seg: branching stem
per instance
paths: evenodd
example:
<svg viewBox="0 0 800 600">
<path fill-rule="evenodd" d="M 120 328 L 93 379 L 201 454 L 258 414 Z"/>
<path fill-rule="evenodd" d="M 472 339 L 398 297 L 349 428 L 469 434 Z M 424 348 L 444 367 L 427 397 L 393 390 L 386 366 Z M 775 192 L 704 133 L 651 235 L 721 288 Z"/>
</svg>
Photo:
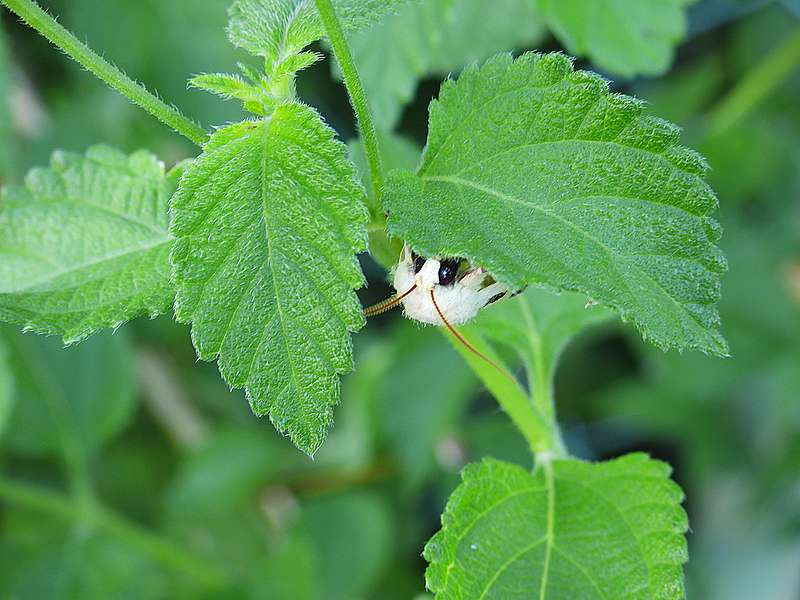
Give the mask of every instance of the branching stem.
<svg viewBox="0 0 800 600">
<path fill-rule="evenodd" d="M 333 6 L 330 0 L 315 0 L 321 18 L 335 55 L 341 69 L 343 77 L 357 120 L 369 167 L 372 190 L 372 204 L 371 209 L 373 216 L 380 215 L 380 210 L 383 187 L 383 173 L 375 126 L 357 69 L 344 33 Z"/>
<path fill-rule="evenodd" d="M 184 116 L 174 107 L 167 104 L 98 55 L 54 19 L 33 0 L 0 0 L 7 7 L 29 25 L 61 50 L 115 90 L 177 132 L 198 145 L 202 145 L 207 140 L 207 133 L 201 126 Z"/>
</svg>

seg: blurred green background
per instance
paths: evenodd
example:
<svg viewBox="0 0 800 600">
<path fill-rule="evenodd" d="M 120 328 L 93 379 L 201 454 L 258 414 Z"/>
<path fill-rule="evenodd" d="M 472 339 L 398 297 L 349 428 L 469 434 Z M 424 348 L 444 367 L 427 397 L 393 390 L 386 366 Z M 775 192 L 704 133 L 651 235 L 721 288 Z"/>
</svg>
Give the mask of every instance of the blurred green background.
<svg viewBox="0 0 800 600">
<path fill-rule="evenodd" d="M 58 340 L 27 335 L 0 326 L 0 598 L 167 598 L 409 599 L 424 594 L 422 546 L 434 530 L 463 464 L 487 455 L 530 465 L 526 444 L 442 337 L 392 314 L 375 320 L 356 338 L 356 372 L 346 378 L 333 432 L 313 462 L 250 413 L 242 393 L 228 391 L 212 365 L 197 363 L 186 328 L 167 319 L 141 320 L 63 351 Z M 557 378 L 557 403 L 569 447 L 579 456 L 597 460 L 640 449 L 671 463 L 686 494 L 690 523 L 689 598 L 716 600 L 798 600 L 800 596 L 800 62 L 797 55 L 800 7 L 791 1 L 703 0 L 691 7 L 689 33 L 664 77 L 614 81 L 614 88 L 649 101 L 653 113 L 682 125 L 686 142 L 709 157 L 711 182 L 721 197 L 722 244 L 730 263 L 719 309 L 734 358 L 723 360 L 692 354 L 662 353 L 643 343 L 631 329 L 613 324 L 581 336 L 565 353 Z M 55 147 L 80 152 L 100 141 L 129 152 L 144 146 L 171 165 L 197 150 L 104 86 L 3 11 L 0 52 L 0 179 L 18 183 L 31 166 L 45 164 Z M 237 106 L 186 88 L 186 78 L 200 72 L 229 70 L 243 56 L 225 40 L 226 0 L 53 0 L 41 3 L 103 55 L 207 127 L 242 118 Z M 326 60 L 300 76 L 299 95 L 319 110 L 347 141 L 355 127 L 345 93 Z M 401 157 L 425 139 L 427 105 L 442 78 L 422 81 L 397 119 Z M 510 42 L 517 50 L 561 48 L 538 24 L 528 24 L 527 36 Z M 370 287 L 362 292 L 365 304 L 388 294 L 382 271 L 365 257 Z"/>
</svg>

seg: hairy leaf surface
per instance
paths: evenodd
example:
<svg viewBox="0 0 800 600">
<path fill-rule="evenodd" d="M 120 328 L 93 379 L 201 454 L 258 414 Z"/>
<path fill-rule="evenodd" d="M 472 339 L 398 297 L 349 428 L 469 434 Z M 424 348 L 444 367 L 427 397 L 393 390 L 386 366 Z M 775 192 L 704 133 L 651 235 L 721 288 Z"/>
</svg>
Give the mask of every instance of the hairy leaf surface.
<svg viewBox="0 0 800 600">
<path fill-rule="evenodd" d="M 217 132 L 184 176 L 172 204 L 172 230 L 176 238 L 172 258 L 177 286 L 176 315 L 181 322 L 192 322 L 192 337 L 200 359 L 217 359 L 222 377 L 233 387 L 245 387 L 253 409 L 259 416 L 269 413 L 275 426 L 309 454 L 315 451 L 322 442 L 338 398 L 338 375 L 352 369 L 350 333 L 363 325 L 360 305 L 353 289 L 364 284 L 356 253 L 366 248 L 366 209 L 354 169 L 346 158 L 346 149 L 312 109 L 302 104 L 284 104 L 268 120 L 238 123 Z"/>
<path fill-rule="evenodd" d="M 235 0 L 230 9 L 230 18 L 228 31 L 231 42 L 255 55 L 264 57 L 268 65 L 282 60 L 301 51 L 304 47 L 324 37 L 324 28 L 313 0 Z M 408 0 L 332 0 L 338 17 L 345 30 L 354 30 L 379 20 L 382 16 L 404 4 Z"/>
<path fill-rule="evenodd" d="M 718 330 L 719 275 L 727 265 L 716 243 L 721 235 L 719 225 L 709 215 L 717 208 L 717 197 L 703 179 L 707 164 L 698 154 L 680 145 L 677 127 L 643 114 L 641 104 L 630 97 L 609 94 L 606 82 L 594 74 L 574 70 L 567 56 L 526 54 L 516 60 L 503 54 L 443 85 L 439 99 L 431 104 L 428 144 L 417 174 L 397 172 L 387 182 L 384 206 L 389 214 L 389 231 L 407 241 L 422 255 L 460 256 L 486 268 L 514 289 L 531 282 L 581 292 L 632 320 L 646 337 L 661 347 L 696 348 L 713 354 L 727 354 L 727 345 Z"/>
<path fill-rule="evenodd" d="M 408 4 L 400 11 L 368 29 L 349 35 L 351 48 L 369 99 L 377 126 L 390 131 L 396 124 L 403 106 L 411 100 L 418 80 L 430 74 L 445 74 L 454 71 L 473 61 L 482 60 L 495 53 L 533 45 L 543 34 L 541 21 L 533 9 L 530 0 L 494 0 L 489 10 L 485 0 L 426 0 L 425 2 Z"/>
<path fill-rule="evenodd" d="M 675 47 L 684 37 L 688 26 L 684 8 L 695 0 L 535 0 L 539 10 L 551 29 L 571 54 L 586 56 L 599 68 L 624 77 L 632 77 L 637 74 L 656 75 L 664 73 L 672 62 Z"/>
<path fill-rule="evenodd" d="M 465 467 L 461 484 L 452 495 L 442 518 L 442 529 L 427 543 L 424 555 L 430 564 L 426 573 L 427 584 L 438 599 L 559 600 L 565 598 L 647 600 L 675 600 L 684 598 L 682 565 L 688 560 L 684 535 L 689 524 L 681 505 L 684 493 L 669 479 L 670 467 L 643 454 L 632 454 L 609 462 L 593 464 L 575 460 L 560 460 L 540 466 L 533 474 L 515 465 L 491 459 Z"/>
<path fill-rule="evenodd" d="M 85 156 L 56 151 L 48 168 L 33 169 L 27 176 L 25 186 L 5 189 L 0 198 L 0 318 L 38 332 L 61 335 L 67 343 L 78 341 L 102 328 L 115 327 L 141 314 L 158 315 L 168 310 L 173 296 L 168 258 L 171 241 L 168 231 L 168 200 L 176 186 L 176 176 L 165 176 L 163 165 L 151 154 L 141 151 L 128 156 L 108 147 L 98 146 L 88 150 Z"/>
</svg>

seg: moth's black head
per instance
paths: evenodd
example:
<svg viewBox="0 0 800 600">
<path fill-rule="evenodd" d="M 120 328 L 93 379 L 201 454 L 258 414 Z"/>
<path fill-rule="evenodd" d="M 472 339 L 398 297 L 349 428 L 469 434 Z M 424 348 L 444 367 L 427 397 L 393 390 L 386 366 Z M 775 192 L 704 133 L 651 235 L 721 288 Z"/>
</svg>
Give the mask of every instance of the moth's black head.
<svg viewBox="0 0 800 600">
<path fill-rule="evenodd" d="M 412 251 L 411 254 L 413 265 L 414 273 L 417 274 L 421 271 L 427 259 L 418 255 Z"/>
<path fill-rule="evenodd" d="M 458 259 L 443 259 L 440 263 L 440 267 L 438 272 L 439 284 L 444 286 L 448 286 L 454 283 L 458 273 L 459 261 Z"/>
</svg>

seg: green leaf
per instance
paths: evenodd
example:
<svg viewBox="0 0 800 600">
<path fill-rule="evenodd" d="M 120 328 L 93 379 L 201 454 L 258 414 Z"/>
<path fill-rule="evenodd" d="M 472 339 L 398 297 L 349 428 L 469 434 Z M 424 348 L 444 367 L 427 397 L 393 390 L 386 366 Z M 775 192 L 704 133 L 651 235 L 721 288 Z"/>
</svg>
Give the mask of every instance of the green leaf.
<svg viewBox="0 0 800 600">
<path fill-rule="evenodd" d="M 384 205 L 389 215 L 389 232 L 407 241 L 421 255 L 461 256 L 485 268 L 514 289 L 531 282 L 581 292 L 634 322 L 645 337 L 660 347 L 695 348 L 712 354 L 727 355 L 727 345 L 718 330 L 719 275 L 727 266 L 716 244 L 722 232 L 710 215 L 717 207 L 716 195 L 702 179 L 707 167 L 701 156 L 680 145 L 676 126 L 642 114 L 641 103 L 629 97 L 609 94 L 606 82 L 594 74 L 573 70 L 569 59 L 559 54 L 526 54 L 516 60 L 505 54 L 493 58 L 481 68 L 469 68 L 457 82 L 445 82 L 439 100 L 432 102 L 428 143 L 418 174 L 395 172 L 387 181 Z"/>
<path fill-rule="evenodd" d="M 355 253 L 366 249 L 366 209 L 353 166 L 346 158 L 346 150 L 312 108 L 299 104 L 283 104 L 268 120 L 239 123 L 218 131 L 207 144 L 202 155 L 187 169 L 172 203 L 172 231 L 176 239 L 172 259 L 177 287 L 176 316 L 180 322 L 192 322 L 192 338 L 200 359 L 217 360 L 221 374 L 231 387 L 245 387 L 253 410 L 257 415 L 269 414 L 274 425 L 304 451 L 312 454 L 323 441 L 339 392 L 338 375 L 352 370 L 352 351 L 349 333 L 362 327 L 364 319 L 354 290 L 365 282 Z"/>
<path fill-rule="evenodd" d="M 50 168 L 38 168 L 29 172 L 25 186 L 6 188 L 0 197 L 0 319 L 16 323 L 36 332 L 61 335 L 68 344 L 81 340 L 102 328 L 115 327 L 141 314 L 155 316 L 168 310 L 173 297 L 168 259 L 171 242 L 168 230 L 167 200 L 177 185 L 177 177 L 165 175 L 163 165 L 151 154 L 141 151 L 128 156 L 108 147 L 97 146 L 88 150 L 85 157 L 63 152 L 54 153 Z"/>
<path fill-rule="evenodd" d="M 643 2 L 639 0 L 535 0 L 538 9 L 555 35 L 571 54 L 586 56 L 598 67 L 613 74 L 629 78 L 639 74 L 646 75 L 658 75 L 664 73 L 672 63 L 675 46 L 685 37 L 687 29 L 686 7 L 695 0 L 662 0 L 655 2 Z"/>
<path fill-rule="evenodd" d="M 229 10 L 230 18 L 228 32 L 231 42 L 255 55 L 264 57 L 268 66 L 300 52 L 305 47 L 323 37 L 325 32 L 313 0 L 235 0 Z M 334 6 L 342 26 L 347 30 L 353 30 L 370 25 L 408 0 L 334 0 Z"/>
<path fill-rule="evenodd" d="M 411 100 L 418 80 L 433 74 L 444 74 L 461 69 L 465 64 L 486 58 L 495 53 L 533 45 L 542 36 L 543 28 L 529 0 L 495 0 L 488 11 L 484 0 L 427 0 L 421 3 L 413 3 L 369 29 L 350 35 L 351 48 L 370 102 L 377 127 L 391 131 L 399 118 L 402 107 Z"/>
<path fill-rule="evenodd" d="M 7 327 L 0 329 L 0 339 L 8 346 L 8 357 L 15 381 L 15 401 L 4 440 L 16 453 L 37 456 L 48 454 L 79 452 L 86 455 L 121 432 L 130 422 L 137 405 L 134 387 L 130 344 L 124 335 L 104 332 L 78 346 L 65 349 L 57 340 L 24 335 Z"/>
<path fill-rule="evenodd" d="M 683 598 L 683 565 L 688 558 L 684 536 L 689 524 L 681 505 L 684 493 L 669 479 L 670 467 L 643 454 L 632 454 L 609 462 L 592 464 L 574 460 L 561 460 L 543 464 L 532 474 L 517 466 L 491 459 L 466 467 L 462 483 L 452 495 L 442 518 L 443 528 L 426 544 L 425 557 L 430 563 L 426 573 L 427 586 L 441 599 L 549 599 L 580 598 L 588 600 L 613 598 L 667 600 Z"/>
</svg>

